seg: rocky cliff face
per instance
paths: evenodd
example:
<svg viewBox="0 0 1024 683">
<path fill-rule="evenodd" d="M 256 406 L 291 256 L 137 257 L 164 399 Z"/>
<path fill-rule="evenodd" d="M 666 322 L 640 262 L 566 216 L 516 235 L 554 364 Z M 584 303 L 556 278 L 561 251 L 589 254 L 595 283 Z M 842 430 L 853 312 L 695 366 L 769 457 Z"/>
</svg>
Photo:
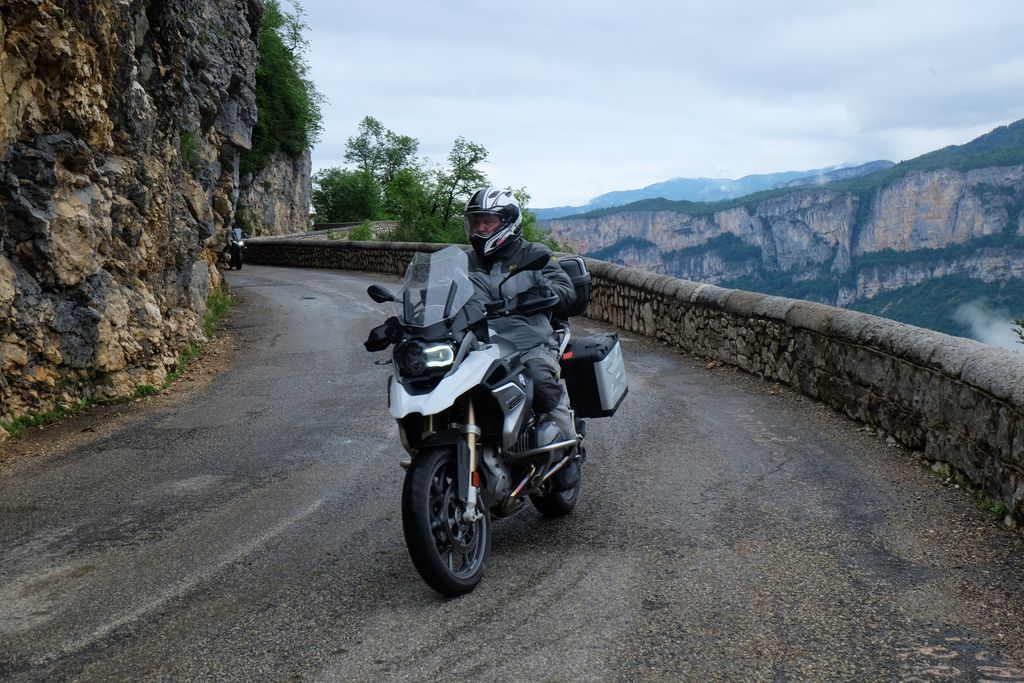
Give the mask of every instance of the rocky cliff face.
<svg viewBox="0 0 1024 683">
<path fill-rule="evenodd" d="M 978 169 L 964 173 L 947 170 L 911 174 L 887 186 L 875 197 L 870 209 L 870 216 L 853 245 L 853 252 L 858 255 L 886 249 L 905 251 L 926 248 L 939 248 L 1002 232 L 1009 227 L 1024 235 L 1024 214 L 1020 210 L 1024 195 L 1024 166 Z"/>
<path fill-rule="evenodd" d="M 293 159 L 282 153 L 275 154 L 261 171 L 242 177 L 237 210 L 238 220 L 255 235 L 302 233 L 309 229 L 309 212 L 311 189 L 311 158 L 308 150 L 300 159 Z"/>
<path fill-rule="evenodd" d="M 727 259 L 713 249 L 696 253 L 679 253 L 660 256 L 657 260 L 651 259 L 651 266 L 640 266 L 652 272 L 669 274 L 682 272 L 689 273 L 688 279 L 698 282 L 716 282 L 751 275 L 757 272 L 759 265 L 759 259 Z"/>
<path fill-rule="evenodd" d="M 857 269 L 852 286 L 840 288 L 836 304 L 842 306 L 866 299 L 871 299 L 882 293 L 920 284 L 928 280 L 957 275 L 961 275 L 987 283 L 1004 283 L 1008 281 L 1024 279 L 1024 249 L 982 248 L 972 253 L 953 257 L 942 257 L 931 259 L 917 259 L 904 263 L 873 265 Z"/>
<path fill-rule="evenodd" d="M 786 274 L 796 281 L 852 274 L 854 284 L 841 288 L 834 303 L 841 305 L 942 275 L 963 274 L 990 282 L 1021 272 L 1020 255 L 994 251 L 928 255 L 904 263 L 857 268 L 859 258 L 886 250 L 898 252 L 947 248 L 991 236 L 1024 235 L 1024 165 L 958 172 L 950 170 L 910 173 L 868 196 L 818 189 L 797 190 L 753 204 L 726 209 L 703 216 L 670 211 L 624 212 L 593 218 L 549 220 L 541 223 L 555 238 L 578 253 L 596 253 L 609 260 L 693 280 L 715 283 L 751 276 L 756 271 Z M 749 250 L 707 247 L 709 241 L 728 234 L 757 249 L 760 256 L 752 259 Z"/>
<path fill-rule="evenodd" d="M 624 212 L 596 218 L 551 220 L 543 223 L 555 238 L 578 253 L 592 253 L 611 248 L 610 258 L 627 265 L 651 268 L 655 260 L 663 261 L 664 269 L 671 275 L 692 279 L 698 273 L 705 277 L 713 273 L 713 282 L 737 276 L 724 262 L 707 271 L 707 259 L 694 260 L 685 254 L 724 234 L 737 235 L 744 243 L 761 248 L 764 261 L 786 271 L 848 263 L 857 208 L 856 197 L 822 190 L 801 190 L 762 202 L 751 209 L 746 207 L 731 208 L 704 217 L 668 211 L 644 212 Z M 637 239 L 646 242 L 654 248 L 643 251 L 644 260 L 635 260 L 630 249 Z M 739 272 L 749 271 L 748 263 L 739 263 Z M 623 243 L 623 249 L 614 248 L 617 243 Z"/>
<path fill-rule="evenodd" d="M 201 322 L 209 289 L 220 284 L 215 259 L 237 200 L 239 150 L 248 148 L 256 114 L 254 88 L 262 7 L 258 0 L 97 0 L 73 3 L 44 0 L 7 0 L 0 9 L 0 86 L 5 104 L 0 113 L 0 419 L 51 408 L 93 394 L 122 395 L 143 384 L 160 385 L 183 345 L 202 336 Z"/>
</svg>

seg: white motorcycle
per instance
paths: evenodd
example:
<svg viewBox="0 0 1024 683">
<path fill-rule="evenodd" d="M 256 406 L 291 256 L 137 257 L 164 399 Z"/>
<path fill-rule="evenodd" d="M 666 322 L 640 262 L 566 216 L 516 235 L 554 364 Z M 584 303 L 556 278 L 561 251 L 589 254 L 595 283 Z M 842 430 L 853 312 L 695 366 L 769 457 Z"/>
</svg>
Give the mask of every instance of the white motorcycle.
<svg viewBox="0 0 1024 683">
<path fill-rule="evenodd" d="M 581 480 L 577 473 L 567 484 L 555 476 L 567 466 L 578 470 L 585 458 L 583 417 L 612 416 L 628 391 L 620 346 L 615 334 L 572 340 L 566 318 L 583 312 L 589 298 L 589 277 L 579 257 L 570 257 L 559 262 L 572 278 L 577 290 L 577 304 L 552 318 L 559 331 L 563 373 L 579 434 L 563 435 L 553 421 L 539 418 L 532 410 L 533 385 L 516 349 L 493 332 L 487 322 L 511 314 L 530 315 L 555 309 L 559 299 L 528 292 L 482 305 L 471 300 L 475 290 L 468 275 L 468 254 L 454 245 L 432 254 L 416 254 L 397 295 L 375 284 L 367 290 L 373 301 L 394 303 L 396 315 L 371 331 L 364 347 L 379 352 L 393 345 L 393 374 L 388 380 L 389 413 L 397 420 L 401 441 L 409 456 L 402 497 L 403 531 L 413 563 L 425 581 L 443 595 L 454 596 L 472 591 L 484 575 L 491 546 L 490 517 L 508 517 L 522 510 L 528 500 L 545 516 L 560 517 L 572 511 L 580 496 Z M 521 271 L 544 268 L 550 257 L 542 254 L 516 266 L 505 281 Z"/>
</svg>

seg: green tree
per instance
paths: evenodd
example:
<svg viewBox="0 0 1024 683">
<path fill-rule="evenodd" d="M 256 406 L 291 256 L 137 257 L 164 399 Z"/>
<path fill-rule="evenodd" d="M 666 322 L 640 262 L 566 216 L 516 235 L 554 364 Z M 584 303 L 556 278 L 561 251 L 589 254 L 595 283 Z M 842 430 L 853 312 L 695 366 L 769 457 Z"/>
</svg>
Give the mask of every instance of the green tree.
<svg viewBox="0 0 1024 683">
<path fill-rule="evenodd" d="M 311 202 L 318 220 L 326 222 L 344 222 L 379 219 L 382 215 L 380 193 L 380 188 L 373 176 L 364 170 L 344 170 L 337 168 L 323 169 L 314 175 Z"/>
<path fill-rule="evenodd" d="M 365 116 L 360 124 L 358 134 L 347 139 L 345 159 L 372 175 L 382 188 L 386 188 L 391 182 L 397 172 L 412 165 L 419 146 L 419 141 L 409 136 L 398 134 L 384 127 L 378 120 L 371 116 Z"/>
<path fill-rule="evenodd" d="M 272 154 L 282 152 L 293 158 L 298 158 L 316 143 L 322 130 L 322 115 L 320 106 L 325 100 L 308 77 L 309 67 L 304 56 L 309 44 L 303 37 L 303 32 L 307 27 L 302 20 L 303 11 L 299 5 L 293 0 L 294 14 L 284 13 L 277 0 L 264 0 L 265 12 L 260 34 L 260 59 L 256 77 L 256 97 L 257 121 L 252 133 L 252 148 L 241 155 L 240 170 L 243 174 L 263 169 Z"/>
<path fill-rule="evenodd" d="M 460 222 L 458 228 L 461 234 L 461 205 L 475 189 L 488 184 L 487 178 L 477 167 L 487 159 L 488 153 L 484 147 L 459 136 L 455 141 L 453 147 L 448 156 L 448 167 L 438 174 L 432 214 L 440 216 L 439 225 L 441 230 L 445 232 L 452 231 L 452 218 L 458 216 Z"/>
<path fill-rule="evenodd" d="M 398 170 L 384 190 L 383 205 L 385 214 L 396 220 L 397 224 L 394 239 L 401 241 L 423 241 L 428 231 L 421 230 L 428 220 L 430 208 L 429 174 L 419 167 L 406 167 Z"/>
<path fill-rule="evenodd" d="M 359 131 L 357 135 L 349 138 L 346 143 L 345 159 L 367 173 L 373 174 L 377 165 L 378 147 L 383 141 L 383 126 L 378 120 L 371 116 L 365 116 L 359 126 Z"/>
<path fill-rule="evenodd" d="M 1013 329 L 1015 333 L 1018 337 L 1018 341 L 1024 345 L 1024 319 L 1018 319 L 1014 321 L 1014 325 Z"/>
<path fill-rule="evenodd" d="M 478 167 L 489 155 L 484 147 L 460 137 L 455 140 L 444 167 L 431 169 L 415 158 L 419 145 L 419 140 L 389 130 L 373 116 L 366 116 L 360 123 L 358 133 L 347 140 L 345 158 L 356 170 L 327 169 L 315 175 L 312 201 L 319 220 L 360 220 L 366 218 L 390 218 L 398 223 L 392 239 L 406 241 L 466 243 L 466 238 L 461 218 L 462 205 L 473 190 L 489 183 Z"/>
</svg>

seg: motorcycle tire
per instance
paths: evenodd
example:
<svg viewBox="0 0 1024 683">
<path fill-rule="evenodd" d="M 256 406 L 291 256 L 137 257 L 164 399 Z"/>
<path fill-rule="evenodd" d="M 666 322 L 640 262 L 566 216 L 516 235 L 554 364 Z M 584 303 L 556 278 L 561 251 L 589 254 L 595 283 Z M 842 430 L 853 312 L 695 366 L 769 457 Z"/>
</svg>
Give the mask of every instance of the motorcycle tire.
<svg viewBox="0 0 1024 683">
<path fill-rule="evenodd" d="M 489 556 L 491 541 L 489 512 L 481 503 L 477 510 L 483 514 L 476 522 L 468 523 L 461 519 L 464 506 L 457 497 L 457 469 L 456 454 L 453 448 L 439 448 L 422 452 L 409 466 L 404 482 L 402 498 L 402 514 L 404 535 L 413 564 L 426 583 L 439 593 L 451 597 L 471 592 L 483 577 Z"/>
<path fill-rule="evenodd" d="M 545 517 L 554 518 L 562 517 L 572 512 L 578 502 L 581 490 L 582 477 L 580 477 L 573 488 L 563 491 L 552 491 L 543 495 L 531 495 L 530 499 L 535 508 Z"/>
</svg>

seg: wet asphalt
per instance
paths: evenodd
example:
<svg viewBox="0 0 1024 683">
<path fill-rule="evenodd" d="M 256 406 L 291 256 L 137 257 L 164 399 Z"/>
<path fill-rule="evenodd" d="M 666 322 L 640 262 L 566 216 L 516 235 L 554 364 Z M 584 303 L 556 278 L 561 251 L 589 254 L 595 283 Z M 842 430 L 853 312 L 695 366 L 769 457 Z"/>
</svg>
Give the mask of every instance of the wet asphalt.
<svg viewBox="0 0 1024 683">
<path fill-rule="evenodd" d="M 56 453 L 9 462 L 0 471 L 0 679 L 7 680 L 625 680 L 1024 680 L 1024 535 L 1004 528 L 965 492 L 871 430 L 777 385 L 621 333 L 631 390 L 616 417 L 589 421 L 582 499 L 572 516 L 548 521 L 531 509 L 495 524 L 491 561 L 482 584 L 470 596 L 446 601 L 422 583 L 406 554 L 399 515 L 403 452 L 386 410 L 386 373 L 361 346 L 367 331 L 390 313 L 364 296 L 367 283 L 394 284 L 395 278 L 348 272 L 248 266 L 227 276 L 239 300 L 227 323 L 243 342 L 230 367 L 199 391 L 186 392 L 157 411 L 139 403 L 110 430 Z M 581 320 L 575 334 L 603 329 Z"/>
</svg>

